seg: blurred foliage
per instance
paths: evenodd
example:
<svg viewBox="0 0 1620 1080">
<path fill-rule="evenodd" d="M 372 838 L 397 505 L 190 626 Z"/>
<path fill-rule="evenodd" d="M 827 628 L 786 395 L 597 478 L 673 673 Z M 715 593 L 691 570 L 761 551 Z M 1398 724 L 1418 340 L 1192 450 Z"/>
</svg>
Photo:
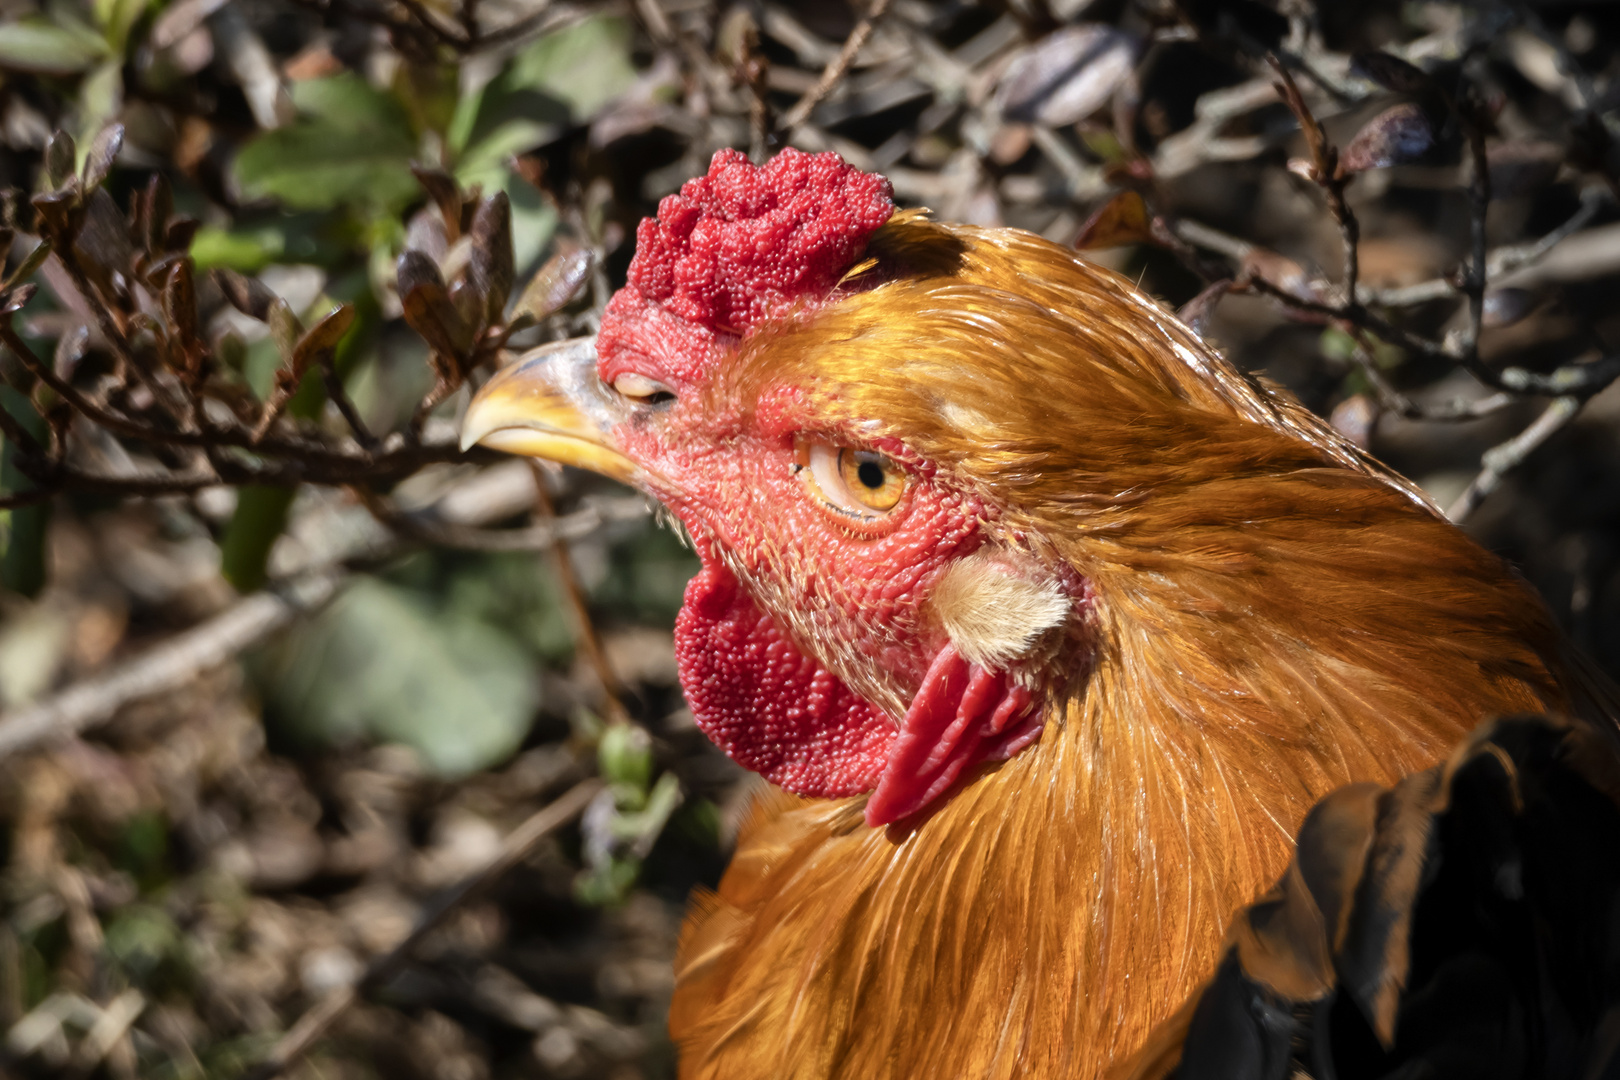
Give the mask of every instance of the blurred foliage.
<svg viewBox="0 0 1620 1080">
<path fill-rule="evenodd" d="M 682 708 L 668 629 L 696 560 L 670 530 L 597 511 L 610 486 L 577 473 L 546 479 L 555 517 L 536 502 L 533 477 L 456 448 L 453 423 L 470 387 L 525 348 L 590 331 L 629 261 L 636 222 L 722 147 L 831 149 L 892 179 L 898 201 L 951 219 L 1024 228 L 1081 248 L 1162 297 L 1245 368 L 1265 373 L 1448 504 L 1479 486 L 1482 456 L 1533 421 L 1547 379 L 1575 378 L 1583 413 L 1470 506 L 1469 528 L 1522 565 L 1578 640 L 1613 668 L 1620 659 L 1620 409 L 1597 377 L 1620 343 L 1615 250 L 1620 17 L 1612 5 L 1373 0 L 1361 5 L 1235 0 L 896 0 L 841 71 L 835 66 L 866 5 L 691 0 L 403 2 L 393 0 L 58 0 L 12 6 L 0 22 L 0 319 L 15 331 L 0 359 L 0 699 L 9 709 L 166 645 L 259 588 L 290 594 L 324 572 L 349 582 L 330 605 L 254 650 L 247 673 L 209 671 L 80 739 L 0 761 L 8 830 L 0 938 L 0 1026 L 8 1075 L 240 1076 L 307 1008 L 393 948 L 438 893 L 476 870 L 532 811 L 590 772 L 610 782 L 587 812 L 438 932 L 401 975 L 356 1005 L 300 1068 L 309 1077 L 671 1076 L 663 1019 L 681 907 L 693 884 L 715 884 L 746 786 Z M 597 672 L 577 650 L 571 597 L 539 550 L 554 522 L 600 524 L 571 534 L 570 564 L 634 725 L 615 724 Z M 1345 296 L 1345 209 L 1356 219 L 1358 291 Z M 1471 183 L 1476 133 L 1486 153 L 1489 215 Z M 1281 55 L 1298 93 L 1285 105 L 1266 53 Z M 1471 279 L 1477 235 L 1492 260 L 1489 282 Z"/>
</svg>

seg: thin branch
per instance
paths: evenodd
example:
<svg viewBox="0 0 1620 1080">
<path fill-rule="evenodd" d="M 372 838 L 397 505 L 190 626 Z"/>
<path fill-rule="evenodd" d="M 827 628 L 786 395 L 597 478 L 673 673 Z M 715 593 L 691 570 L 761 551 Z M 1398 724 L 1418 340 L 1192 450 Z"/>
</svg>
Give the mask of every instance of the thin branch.
<svg viewBox="0 0 1620 1080">
<path fill-rule="evenodd" d="M 329 569 L 292 582 L 279 590 L 259 593 L 238 601 L 221 614 L 166 641 L 154 649 L 98 677 L 88 679 L 47 700 L 0 716 L 0 759 L 45 741 L 76 734 L 111 717 L 122 705 L 183 686 L 201 673 L 226 663 L 244 649 L 291 622 L 299 614 L 320 606 L 335 593 L 342 575 Z"/>
<path fill-rule="evenodd" d="M 606 720 L 614 724 L 628 723 L 630 718 L 622 702 L 623 689 L 608 659 L 572 565 L 571 552 L 566 540 L 558 536 L 552 547 L 552 556 L 555 572 L 573 614 L 579 644 L 596 673 L 604 692 Z M 556 522 L 555 509 L 546 486 L 544 468 L 531 460 L 535 492 L 535 514 L 538 528 Z"/>
<path fill-rule="evenodd" d="M 1504 475 L 1519 465 L 1536 449 L 1575 418 L 1583 404 L 1582 398 L 1571 395 L 1555 399 L 1539 417 L 1515 437 L 1487 451 L 1482 457 L 1482 470 L 1445 513 L 1451 521 L 1460 523 L 1468 518 L 1491 492 L 1498 487 Z"/>
<path fill-rule="evenodd" d="M 359 443 L 368 452 L 375 452 L 381 445 L 365 423 L 358 409 L 350 397 L 336 368 L 335 358 L 330 350 L 322 352 L 319 358 L 328 399 L 333 402 Z"/>
<path fill-rule="evenodd" d="M 565 517 L 547 519 L 525 528 L 511 529 L 488 529 L 443 520 L 435 515 L 404 512 L 381 495 L 363 490 L 359 493 L 365 506 L 379 522 L 405 537 L 435 546 L 485 552 L 548 551 L 570 540 L 583 538 L 607 522 L 631 520 L 647 516 L 650 512 L 644 500 L 628 498 L 592 503 Z"/>
<path fill-rule="evenodd" d="M 308 1009 L 278 1041 L 265 1061 L 247 1073 L 244 1080 L 271 1080 L 302 1056 L 349 1006 L 363 994 L 378 987 L 397 974 L 423 940 L 440 927 L 469 900 L 500 879 L 527 856 L 539 842 L 580 815 L 603 788 L 602 781 L 592 778 L 582 781 L 530 817 L 507 835 L 494 859 L 446 892 L 417 923 L 408 936 L 388 953 L 372 962 L 358 982 L 332 991 Z"/>
<path fill-rule="evenodd" d="M 1610 200 L 1609 192 L 1595 185 L 1582 192 L 1580 207 L 1562 224 L 1533 242 L 1500 247 L 1488 254 L 1486 261 L 1486 279 L 1498 279 L 1515 271 L 1540 262 L 1558 245 L 1584 228 Z M 1357 288 L 1360 302 L 1387 307 L 1413 306 L 1454 296 L 1459 292 L 1457 282 L 1447 278 L 1438 278 L 1408 286 L 1386 289 Z"/>
<path fill-rule="evenodd" d="M 853 63 L 877 22 L 888 10 L 892 0 L 873 0 L 867 13 L 854 27 L 836 57 L 826 66 L 816 84 L 797 101 L 781 119 L 780 130 L 788 132 L 805 122 L 816 105 L 835 88 Z"/>
<path fill-rule="evenodd" d="M 50 739 L 80 733 L 107 720 L 128 703 L 177 689 L 206 671 L 228 662 L 242 651 L 334 597 L 352 568 L 383 562 L 409 549 L 394 535 L 374 528 L 370 536 L 352 528 L 339 530 L 341 549 L 326 552 L 307 567 L 260 593 L 243 598 L 218 615 L 163 642 L 107 672 L 90 677 L 41 702 L 0 715 L 0 759 Z M 562 537 L 585 535 L 606 521 L 629 518 L 628 506 L 612 504 L 614 510 L 593 507 L 553 521 L 551 543 Z M 457 527 L 507 516 L 513 507 L 501 491 L 493 490 L 455 512 Z M 448 512 L 450 500 L 465 504 L 466 484 L 460 494 L 451 493 L 438 505 Z M 424 514 L 413 517 L 447 528 L 450 520 Z M 618 500 L 646 513 L 639 500 Z"/>
</svg>

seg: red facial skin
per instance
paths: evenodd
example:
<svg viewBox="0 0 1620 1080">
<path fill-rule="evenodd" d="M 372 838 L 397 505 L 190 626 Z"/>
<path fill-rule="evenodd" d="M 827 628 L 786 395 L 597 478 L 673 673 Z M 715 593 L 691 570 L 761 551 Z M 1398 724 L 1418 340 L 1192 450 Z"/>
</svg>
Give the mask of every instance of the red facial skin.
<svg viewBox="0 0 1620 1080">
<path fill-rule="evenodd" d="M 1010 757 L 1040 735 L 1029 693 L 1003 672 L 987 672 L 961 659 L 926 607 L 931 587 L 948 565 L 984 544 L 985 504 L 940 482 L 933 467 L 897 446 L 872 446 L 819 425 L 793 386 L 773 386 L 765 399 L 718 410 L 714 402 L 734 400 L 717 388 L 745 335 L 772 317 L 806 318 L 837 298 L 836 284 L 892 210 L 886 181 L 851 169 L 834 155 L 783 154 L 757 170 L 734 152 L 721 152 L 707 177 L 692 181 L 641 226 L 628 285 L 610 301 L 598 339 L 599 375 L 608 386 L 627 373 L 655 380 L 675 394 L 673 402 L 638 404 L 614 432 L 614 442 L 650 476 L 649 486 L 682 520 L 695 541 L 704 568 L 688 587 L 675 632 L 682 687 L 698 725 L 735 760 L 792 792 L 827 798 L 871 792 L 866 821 L 877 826 L 913 815 L 946 792 L 976 762 Z M 909 472 L 909 484 L 898 504 L 881 516 L 861 520 L 829 505 L 801 473 L 795 442 L 803 437 L 880 450 Z"/>
</svg>

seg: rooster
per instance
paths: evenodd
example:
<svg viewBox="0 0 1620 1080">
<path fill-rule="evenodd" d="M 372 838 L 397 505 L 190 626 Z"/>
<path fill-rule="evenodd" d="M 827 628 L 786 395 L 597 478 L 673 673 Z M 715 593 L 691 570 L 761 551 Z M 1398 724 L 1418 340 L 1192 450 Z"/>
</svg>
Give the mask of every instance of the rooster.
<svg viewBox="0 0 1620 1080">
<path fill-rule="evenodd" d="M 594 342 L 552 347 L 501 370 L 468 407 L 463 441 L 586 467 L 640 488 L 674 512 L 702 560 L 674 629 L 682 687 L 696 722 L 729 756 L 776 785 L 756 803 L 717 893 L 697 896 L 680 943 L 670 1024 L 686 1078 L 1098 1077 L 1128 1061 L 1158 1025 L 1182 1017 L 1227 950 L 1227 922 L 1280 878 L 1311 806 L 1353 780 L 1383 786 L 1438 763 L 1486 716 L 1528 712 L 1602 718 L 1603 690 L 1563 642 L 1542 602 L 1507 566 L 1448 524 L 1422 494 L 1285 395 L 1240 372 L 1123 278 L 1024 231 L 943 224 L 894 205 L 888 182 L 827 155 L 784 150 L 761 168 L 728 150 L 641 223 L 626 286 L 611 298 Z"/>
</svg>

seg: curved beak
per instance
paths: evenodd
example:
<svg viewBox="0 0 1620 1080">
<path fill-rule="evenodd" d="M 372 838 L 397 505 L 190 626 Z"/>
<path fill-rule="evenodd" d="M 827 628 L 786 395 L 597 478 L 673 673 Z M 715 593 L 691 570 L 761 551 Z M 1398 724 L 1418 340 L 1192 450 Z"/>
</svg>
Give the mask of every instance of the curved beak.
<svg viewBox="0 0 1620 1080">
<path fill-rule="evenodd" d="M 639 467 L 616 447 L 612 429 L 624 418 L 625 404 L 603 385 L 597 375 L 594 338 L 582 338 L 538 347 L 496 373 L 472 400 L 462 421 L 461 444 L 464 450 L 477 443 L 508 453 L 546 459 L 591 470 L 632 485 L 642 475 Z"/>
</svg>

